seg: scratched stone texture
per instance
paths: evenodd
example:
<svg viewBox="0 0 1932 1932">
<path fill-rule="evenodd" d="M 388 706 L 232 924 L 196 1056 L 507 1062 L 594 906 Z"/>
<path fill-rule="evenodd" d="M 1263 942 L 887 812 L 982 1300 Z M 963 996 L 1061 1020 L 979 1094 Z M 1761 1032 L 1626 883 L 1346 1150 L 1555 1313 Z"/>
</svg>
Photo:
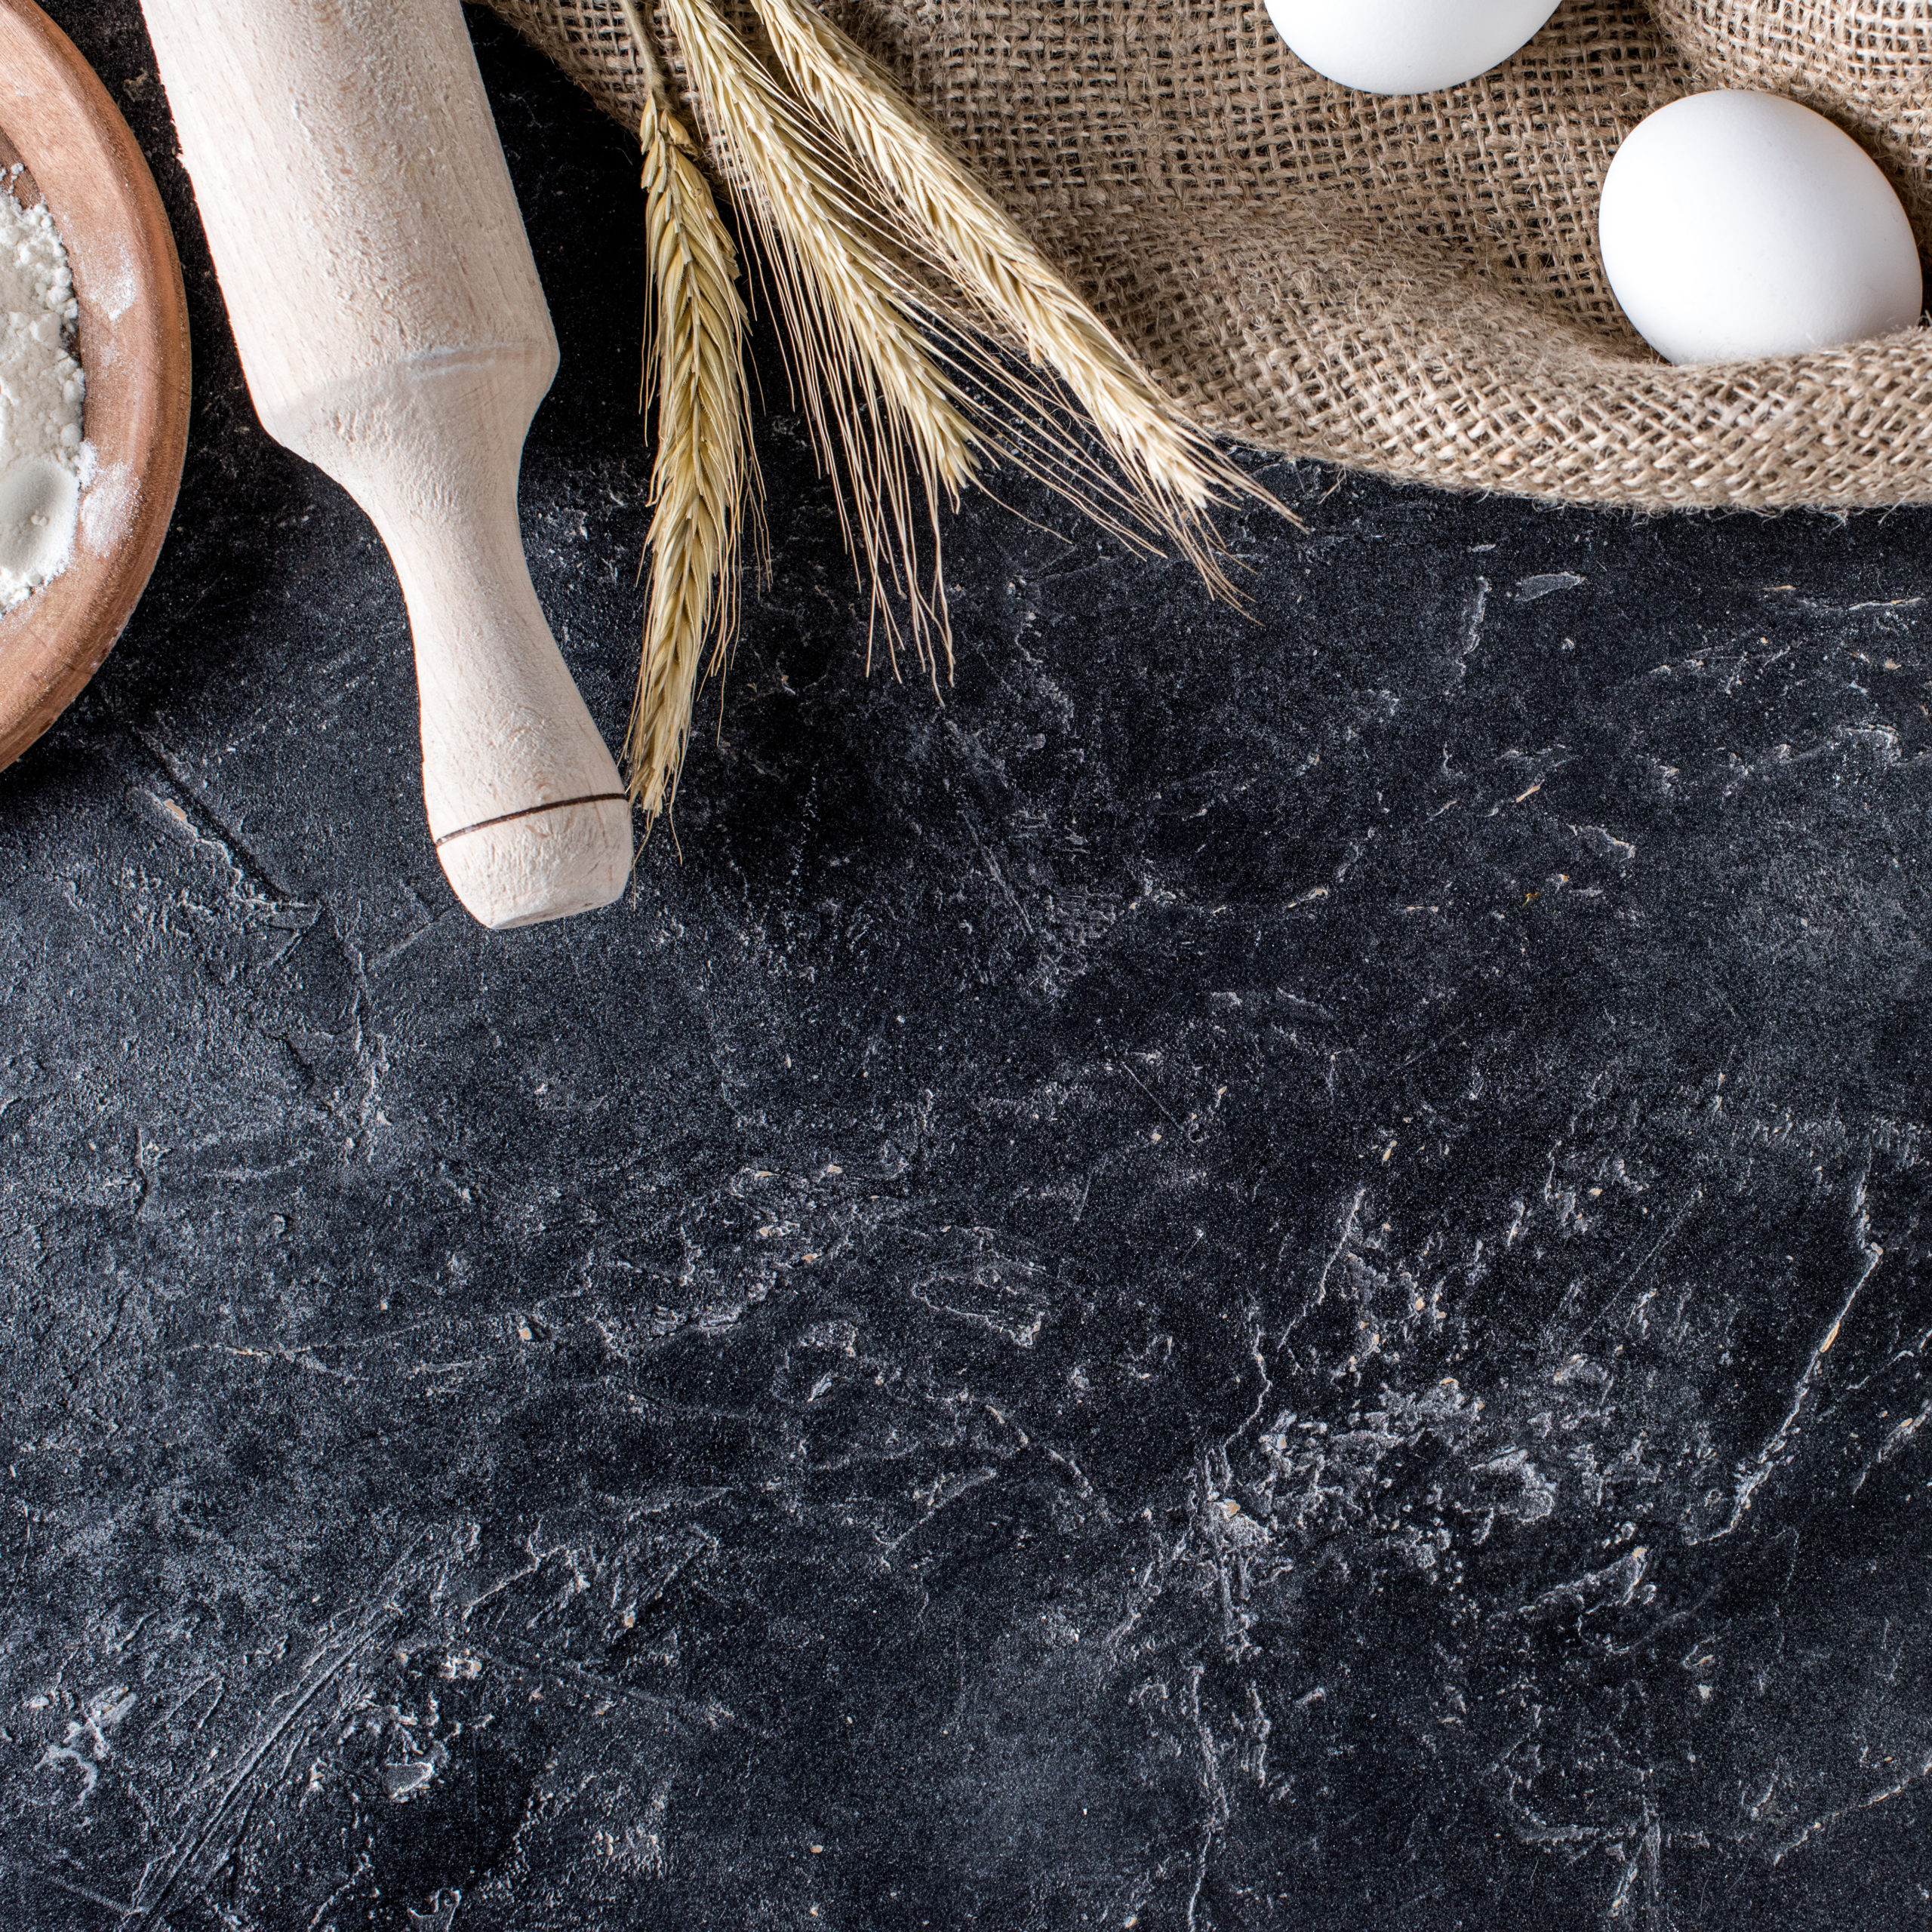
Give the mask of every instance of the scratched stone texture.
<svg viewBox="0 0 1932 1932">
<path fill-rule="evenodd" d="M 1303 523 L 1233 520 L 1252 618 L 1214 608 L 1180 568 L 1131 558 L 1020 484 L 952 525 L 958 674 L 944 698 L 864 668 L 865 620 L 769 344 L 764 379 L 774 571 L 632 904 L 566 927 L 491 938 L 454 907 L 423 831 L 404 613 L 383 555 L 344 497 L 264 439 L 246 402 L 133 0 L 56 0 L 148 146 L 180 230 L 198 330 L 199 397 L 181 515 L 135 625 L 81 703 L 0 785 L 0 1204 L 5 1561 L 0 1567 L 0 1921 L 12 1932 L 591 1932 L 1537 1928 L 1919 1927 L 1932 1912 L 1932 1286 L 1927 1283 L 1932 650 L 1927 515 L 1656 521 L 1429 495 L 1253 459 Z M 474 23 L 565 343 L 564 375 L 532 438 L 524 507 L 536 576 L 595 712 L 615 731 L 632 660 L 648 454 L 634 416 L 640 223 L 627 143 L 497 26 Z"/>
</svg>

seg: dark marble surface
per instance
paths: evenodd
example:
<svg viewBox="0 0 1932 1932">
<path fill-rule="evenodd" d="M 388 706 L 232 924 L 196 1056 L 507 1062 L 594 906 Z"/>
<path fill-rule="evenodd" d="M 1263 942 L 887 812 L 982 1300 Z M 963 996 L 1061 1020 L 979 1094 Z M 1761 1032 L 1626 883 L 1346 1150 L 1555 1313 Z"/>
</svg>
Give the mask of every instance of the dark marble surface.
<svg viewBox="0 0 1932 1932">
<path fill-rule="evenodd" d="M 13 1932 L 683 1928 L 1910 1927 L 1932 1914 L 1932 1383 L 1927 1377 L 1932 628 L 1927 514 L 1652 521 L 1403 492 L 1311 466 L 1262 466 L 1307 525 L 1236 523 L 1257 621 L 1212 608 L 1180 568 L 1128 561 L 1048 503 L 968 506 L 952 531 L 960 672 L 947 700 L 873 675 L 833 521 L 774 374 L 763 434 L 777 556 L 669 839 L 650 848 L 633 904 L 571 926 L 491 938 L 455 909 L 423 832 L 404 611 L 361 516 L 256 427 L 233 359 L 133 0 L 55 0 L 147 143 L 180 229 L 198 322 L 200 394 L 180 517 L 134 628 L 74 712 L 0 784 L 0 1280 L 5 1282 L 5 1567 L 0 1567 L 0 1920 Z M 532 437 L 524 505 L 537 578 L 595 712 L 614 730 L 632 667 L 646 457 L 632 408 L 641 278 L 628 144 L 497 27 L 477 26 L 565 344 L 565 373 Z"/>
</svg>

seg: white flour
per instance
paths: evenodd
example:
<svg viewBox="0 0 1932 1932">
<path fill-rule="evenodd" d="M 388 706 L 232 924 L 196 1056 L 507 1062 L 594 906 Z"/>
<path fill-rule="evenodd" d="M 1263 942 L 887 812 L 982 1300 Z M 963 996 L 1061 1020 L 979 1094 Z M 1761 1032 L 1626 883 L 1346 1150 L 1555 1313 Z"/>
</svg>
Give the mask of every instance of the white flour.
<svg viewBox="0 0 1932 1932">
<path fill-rule="evenodd" d="M 0 611 L 11 610 L 39 586 L 64 571 L 73 555 L 80 496 L 92 454 L 83 444 L 84 374 L 70 349 L 78 311 L 66 253 L 50 213 L 44 205 L 27 210 L 0 188 Z"/>
</svg>

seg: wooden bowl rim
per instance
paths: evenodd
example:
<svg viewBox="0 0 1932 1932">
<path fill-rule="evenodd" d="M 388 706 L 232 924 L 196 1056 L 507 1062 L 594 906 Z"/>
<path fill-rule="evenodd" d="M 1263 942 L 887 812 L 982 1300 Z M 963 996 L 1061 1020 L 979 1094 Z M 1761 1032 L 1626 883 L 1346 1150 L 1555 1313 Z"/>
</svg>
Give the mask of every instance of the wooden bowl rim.
<svg viewBox="0 0 1932 1932">
<path fill-rule="evenodd" d="M 125 530 L 105 556 L 78 543 L 69 569 L 0 619 L 0 770 L 11 764 L 44 734 L 94 675 L 121 635 L 150 578 L 171 519 L 185 464 L 192 367 L 186 294 L 171 226 L 144 153 L 102 82 L 67 35 L 31 0 L 0 0 L 0 132 L 14 143 L 45 196 L 67 244 L 82 309 L 81 358 L 89 380 L 88 414 L 102 389 L 129 408 L 129 421 L 117 445 L 131 451 L 132 503 Z M 62 146 L 82 152 L 104 204 L 116 209 L 133 298 L 112 316 L 91 300 L 89 235 L 103 232 L 99 223 L 78 228 L 69 221 L 72 168 L 43 168 L 15 117 L 14 102 L 36 93 L 58 99 Z M 112 339 L 116 376 L 110 383 L 88 359 Z M 122 377 L 125 359 L 137 353 L 152 361 L 152 380 Z"/>
</svg>

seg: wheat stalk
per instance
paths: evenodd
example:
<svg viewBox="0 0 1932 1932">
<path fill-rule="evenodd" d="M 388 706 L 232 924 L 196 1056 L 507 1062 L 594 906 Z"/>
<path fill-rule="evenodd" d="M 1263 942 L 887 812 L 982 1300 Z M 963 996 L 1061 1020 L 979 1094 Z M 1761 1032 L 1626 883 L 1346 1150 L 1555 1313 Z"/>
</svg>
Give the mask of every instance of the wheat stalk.
<svg viewBox="0 0 1932 1932">
<path fill-rule="evenodd" d="M 939 557 L 940 514 L 977 472 L 980 437 L 967 418 L 968 398 L 926 338 L 933 300 L 891 246 L 821 135 L 709 0 L 661 0 L 713 154 L 737 198 L 783 325 L 793 382 L 822 462 L 838 483 L 841 522 L 872 592 L 874 616 L 896 655 L 899 635 L 893 592 L 905 601 L 915 651 L 936 677 L 939 645 L 950 663 L 950 642 Z M 921 564 L 920 512 L 931 534 L 931 563 Z"/>
<path fill-rule="evenodd" d="M 709 0 L 657 0 L 688 93 L 777 311 L 798 404 L 835 492 L 842 529 L 896 663 L 902 605 L 915 652 L 934 678 L 952 654 L 940 555 L 941 506 L 954 506 L 988 451 L 1016 460 L 1131 543 L 1148 548 L 1149 532 L 1178 543 L 1216 592 L 1229 594 L 1208 509 L 1241 494 L 1274 502 L 1217 451 L 918 117 L 883 69 L 803 0 L 749 0 L 768 43 L 769 66 Z M 657 408 L 648 616 L 628 746 L 633 795 L 653 818 L 673 801 L 709 636 L 713 670 L 723 663 L 737 621 L 738 553 L 752 481 L 744 355 L 748 315 L 737 286 L 737 257 L 670 96 L 641 0 L 617 0 L 638 51 L 645 95 L 640 125 L 653 288 L 645 386 Z M 1112 469 L 1069 421 L 1069 399 L 1084 412 Z"/>
<path fill-rule="evenodd" d="M 651 484 L 652 518 L 648 543 L 651 577 L 639 674 L 626 746 L 632 796 L 651 820 L 674 802 L 709 636 L 714 671 L 726 658 L 737 627 L 740 552 L 746 497 L 756 488 L 743 358 L 748 315 L 738 288 L 737 252 L 696 157 L 695 146 L 676 114 L 637 0 L 620 0 L 645 76 L 640 128 L 651 293 L 645 349 L 644 404 L 657 403 L 657 450 Z"/>
<path fill-rule="evenodd" d="M 1034 364 L 1051 367 L 1086 414 L 1125 479 L 1135 506 L 1151 524 L 1180 543 L 1217 588 L 1226 588 L 1214 559 L 1217 543 L 1203 515 L 1211 505 L 1240 494 L 1274 500 L 1217 451 L 1208 438 L 1178 411 L 1071 285 L 987 194 L 906 101 L 888 72 L 804 0 L 750 0 L 783 72 L 801 98 L 891 195 L 912 242 L 958 283 L 987 325 L 1019 346 Z"/>
</svg>

